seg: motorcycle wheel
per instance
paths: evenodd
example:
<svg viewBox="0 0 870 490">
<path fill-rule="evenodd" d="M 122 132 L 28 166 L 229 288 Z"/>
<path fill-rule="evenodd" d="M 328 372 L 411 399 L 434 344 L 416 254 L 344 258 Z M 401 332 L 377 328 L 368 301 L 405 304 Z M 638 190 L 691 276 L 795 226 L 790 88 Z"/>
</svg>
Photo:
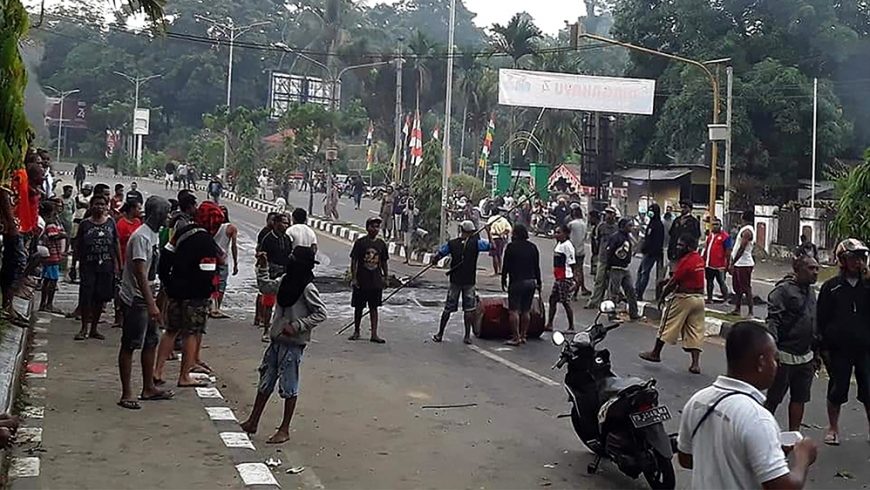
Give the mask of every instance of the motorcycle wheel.
<svg viewBox="0 0 870 490">
<path fill-rule="evenodd" d="M 671 461 L 654 451 L 655 463 L 655 469 L 648 470 L 643 473 L 645 478 L 652 489 L 675 489 L 675 472 Z"/>
</svg>

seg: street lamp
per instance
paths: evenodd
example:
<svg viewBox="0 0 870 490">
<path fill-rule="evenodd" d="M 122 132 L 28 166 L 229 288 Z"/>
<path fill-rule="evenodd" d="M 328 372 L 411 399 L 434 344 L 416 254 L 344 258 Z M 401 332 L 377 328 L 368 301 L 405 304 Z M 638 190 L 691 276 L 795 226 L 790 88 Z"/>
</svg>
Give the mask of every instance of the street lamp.
<svg viewBox="0 0 870 490">
<path fill-rule="evenodd" d="M 62 153 L 62 127 L 63 117 L 64 101 L 67 96 L 80 92 L 79 88 L 67 91 L 62 91 L 50 86 L 43 86 L 46 88 L 56 93 L 60 100 L 58 120 L 57 153 L 56 159 L 59 164 Z"/>
<path fill-rule="evenodd" d="M 215 28 L 221 31 L 223 35 L 227 37 L 229 48 L 229 54 L 227 84 L 226 99 L 226 113 L 229 115 L 231 103 L 231 97 L 234 49 L 234 43 L 236 39 L 255 27 L 262 26 L 270 23 L 270 21 L 262 21 L 240 26 L 236 26 L 232 18 L 227 16 L 227 22 L 223 23 L 195 13 L 194 18 L 209 23 Z M 228 148 L 228 129 L 224 129 L 223 177 L 225 180 L 227 176 Z"/>
<path fill-rule="evenodd" d="M 578 38 L 585 38 L 590 39 L 608 44 L 620 46 L 624 48 L 678 61 L 700 68 L 709 79 L 713 92 L 713 106 L 712 125 L 719 125 L 719 108 L 720 100 L 718 80 L 704 63 L 680 56 L 640 46 L 593 34 L 582 32 L 578 32 Z M 717 178 L 718 148 L 715 143 L 711 150 L 711 167 L 709 201 L 709 213 L 711 220 L 715 217 L 715 209 Z"/>
<path fill-rule="evenodd" d="M 133 113 L 134 127 L 135 125 L 136 112 L 138 108 L 138 104 L 140 85 L 141 85 L 152 79 L 162 77 L 162 74 L 157 74 L 146 77 L 136 76 L 134 77 L 119 71 L 114 71 L 114 73 L 126 79 L 130 82 L 134 84 L 134 109 Z M 137 173 L 141 173 L 142 147 L 142 135 L 137 135 L 134 130 L 133 134 L 134 138 L 136 158 L 136 165 Z"/>
</svg>

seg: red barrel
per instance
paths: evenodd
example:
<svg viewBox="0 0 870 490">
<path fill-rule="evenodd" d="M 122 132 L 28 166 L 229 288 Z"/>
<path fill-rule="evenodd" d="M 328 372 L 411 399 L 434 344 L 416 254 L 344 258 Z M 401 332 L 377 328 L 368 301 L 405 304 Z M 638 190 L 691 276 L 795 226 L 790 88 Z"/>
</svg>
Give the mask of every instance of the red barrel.
<svg viewBox="0 0 870 490">
<path fill-rule="evenodd" d="M 485 339 L 511 339 L 511 330 L 508 317 L 508 303 L 506 295 L 495 296 L 480 297 L 478 303 L 477 314 L 473 329 L 475 336 Z M 533 301 L 528 336 L 530 338 L 539 338 L 545 329 L 545 310 L 543 302 L 537 294 Z"/>
</svg>

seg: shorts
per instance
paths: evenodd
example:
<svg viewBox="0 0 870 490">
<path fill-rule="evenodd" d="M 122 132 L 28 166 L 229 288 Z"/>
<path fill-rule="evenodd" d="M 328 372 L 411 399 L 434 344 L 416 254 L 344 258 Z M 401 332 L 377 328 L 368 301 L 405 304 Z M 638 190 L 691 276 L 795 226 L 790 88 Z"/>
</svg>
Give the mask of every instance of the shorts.
<svg viewBox="0 0 870 490">
<path fill-rule="evenodd" d="M 450 283 L 445 304 L 444 311 L 450 313 L 458 311 L 459 307 L 459 300 L 461 294 L 463 311 L 466 312 L 476 311 L 478 302 L 475 285 L 461 285 Z"/>
<path fill-rule="evenodd" d="M 267 308 L 272 308 L 276 303 L 277 294 L 262 294 L 260 299 L 260 303 L 262 307 Z"/>
<path fill-rule="evenodd" d="M 351 304 L 353 308 L 363 308 L 367 306 L 370 310 L 381 306 L 383 302 L 383 289 L 362 289 L 354 287 L 352 291 Z"/>
<path fill-rule="evenodd" d="M 47 280 L 54 281 L 59 280 L 60 274 L 60 264 L 52 264 L 48 265 L 42 265 L 42 277 Z"/>
<path fill-rule="evenodd" d="M 115 295 L 115 275 L 113 271 L 101 271 L 90 265 L 85 265 L 80 268 L 79 303 L 83 306 L 95 306 L 102 305 L 113 299 Z"/>
<path fill-rule="evenodd" d="M 159 338 L 157 326 L 155 322 L 151 321 L 146 303 L 140 299 L 136 299 L 131 306 L 122 301 L 120 303 L 123 314 L 121 343 L 122 348 L 126 350 L 135 350 L 145 348 L 155 348 L 159 342 Z"/>
<path fill-rule="evenodd" d="M 574 286 L 574 282 L 572 278 L 566 278 L 564 279 L 557 279 L 554 284 L 549 298 L 550 302 L 561 303 L 568 303 L 572 299 Z"/>
<path fill-rule="evenodd" d="M 493 238 L 491 242 L 490 256 L 499 258 L 503 257 L 505 249 L 507 244 L 507 239 L 498 237 L 500 238 Z"/>
<path fill-rule="evenodd" d="M 733 266 L 732 286 L 736 295 L 747 294 L 751 291 L 751 279 L 753 268 L 752 266 Z"/>
<path fill-rule="evenodd" d="M 180 332 L 187 335 L 196 335 L 205 333 L 207 320 L 211 302 L 210 298 L 204 299 L 179 299 L 169 298 L 167 309 L 167 331 L 174 332 Z"/>
<path fill-rule="evenodd" d="M 305 346 L 287 343 L 280 343 L 272 341 L 264 353 L 262 363 L 258 370 L 260 374 L 258 385 L 258 393 L 269 395 L 274 391 L 277 382 L 279 397 L 286 399 L 298 396 L 299 390 L 299 367 L 301 363 Z"/>
<path fill-rule="evenodd" d="M 768 389 L 767 396 L 767 405 L 773 407 L 778 406 L 784 398 L 787 391 L 789 394 L 789 399 L 791 403 L 806 403 L 810 401 L 811 397 L 811 388 L 815 373 L 812 362 L 795 365 L 783 364 L 779 364 L 776 376 L 772 386 Z"/>
<path fill-rule="evenodd" d="M 508 291 L 508 307 L 509 311 L 518 311 L 525 314 L 531 310 L 536 288 L 536 281 L 533 279 L 527 279 L 510 284 Z"/>
<path fill-rule="evenodd" d="M 227 284 L 229 273 L 229 268 L 227 264 L 218 265 L 218 277 L 219 275 L 218 292 L 222 294 L 225 292 Z"/>
<path fill-rule="evenodd" d="M 170 182 L 170 183 L 174 181 L 174 174 L 166 173 L 164 178 L 165 182 Z"/>
<path fill-rule="evenodd" d="M 705 333 L 705 308 L 703 295 L 693 294 L 675 293 L 666 303 L 662 314 L 658 337 L 663 342 L 673 345 L 682 337 L 683 350 L 702 350 Z"/>
<path fill-rule="evenodd" d="M 829 350 L 826 366 L 829 376 L 827 395 L 828 401 L 835 405 L 840 405 L 847 402 L 853 369 L 857 388 L 857 400 L 863 403 L 870 403 L 870 350 L 851 349 Z"/>
</svg>

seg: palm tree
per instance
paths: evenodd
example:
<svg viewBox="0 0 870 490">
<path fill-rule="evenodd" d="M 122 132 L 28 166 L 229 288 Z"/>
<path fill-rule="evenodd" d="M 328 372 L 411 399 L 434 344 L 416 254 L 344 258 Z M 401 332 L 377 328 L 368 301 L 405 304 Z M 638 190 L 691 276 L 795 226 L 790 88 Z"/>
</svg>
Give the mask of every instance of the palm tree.
<svg viewBox="0 0 870 490">
<path fill-rule="evenodd" d="M 542 38 L 542 32 L 525 13 L 516 13 L 506 25 L 493 24 L 491 28 L 492 34 L 491 43 L 496 53 L 504 53 L 512 58 L 512 68 L 517 68 L 521 58 L 536 53 L 537 42 Z"/>
</svg>

